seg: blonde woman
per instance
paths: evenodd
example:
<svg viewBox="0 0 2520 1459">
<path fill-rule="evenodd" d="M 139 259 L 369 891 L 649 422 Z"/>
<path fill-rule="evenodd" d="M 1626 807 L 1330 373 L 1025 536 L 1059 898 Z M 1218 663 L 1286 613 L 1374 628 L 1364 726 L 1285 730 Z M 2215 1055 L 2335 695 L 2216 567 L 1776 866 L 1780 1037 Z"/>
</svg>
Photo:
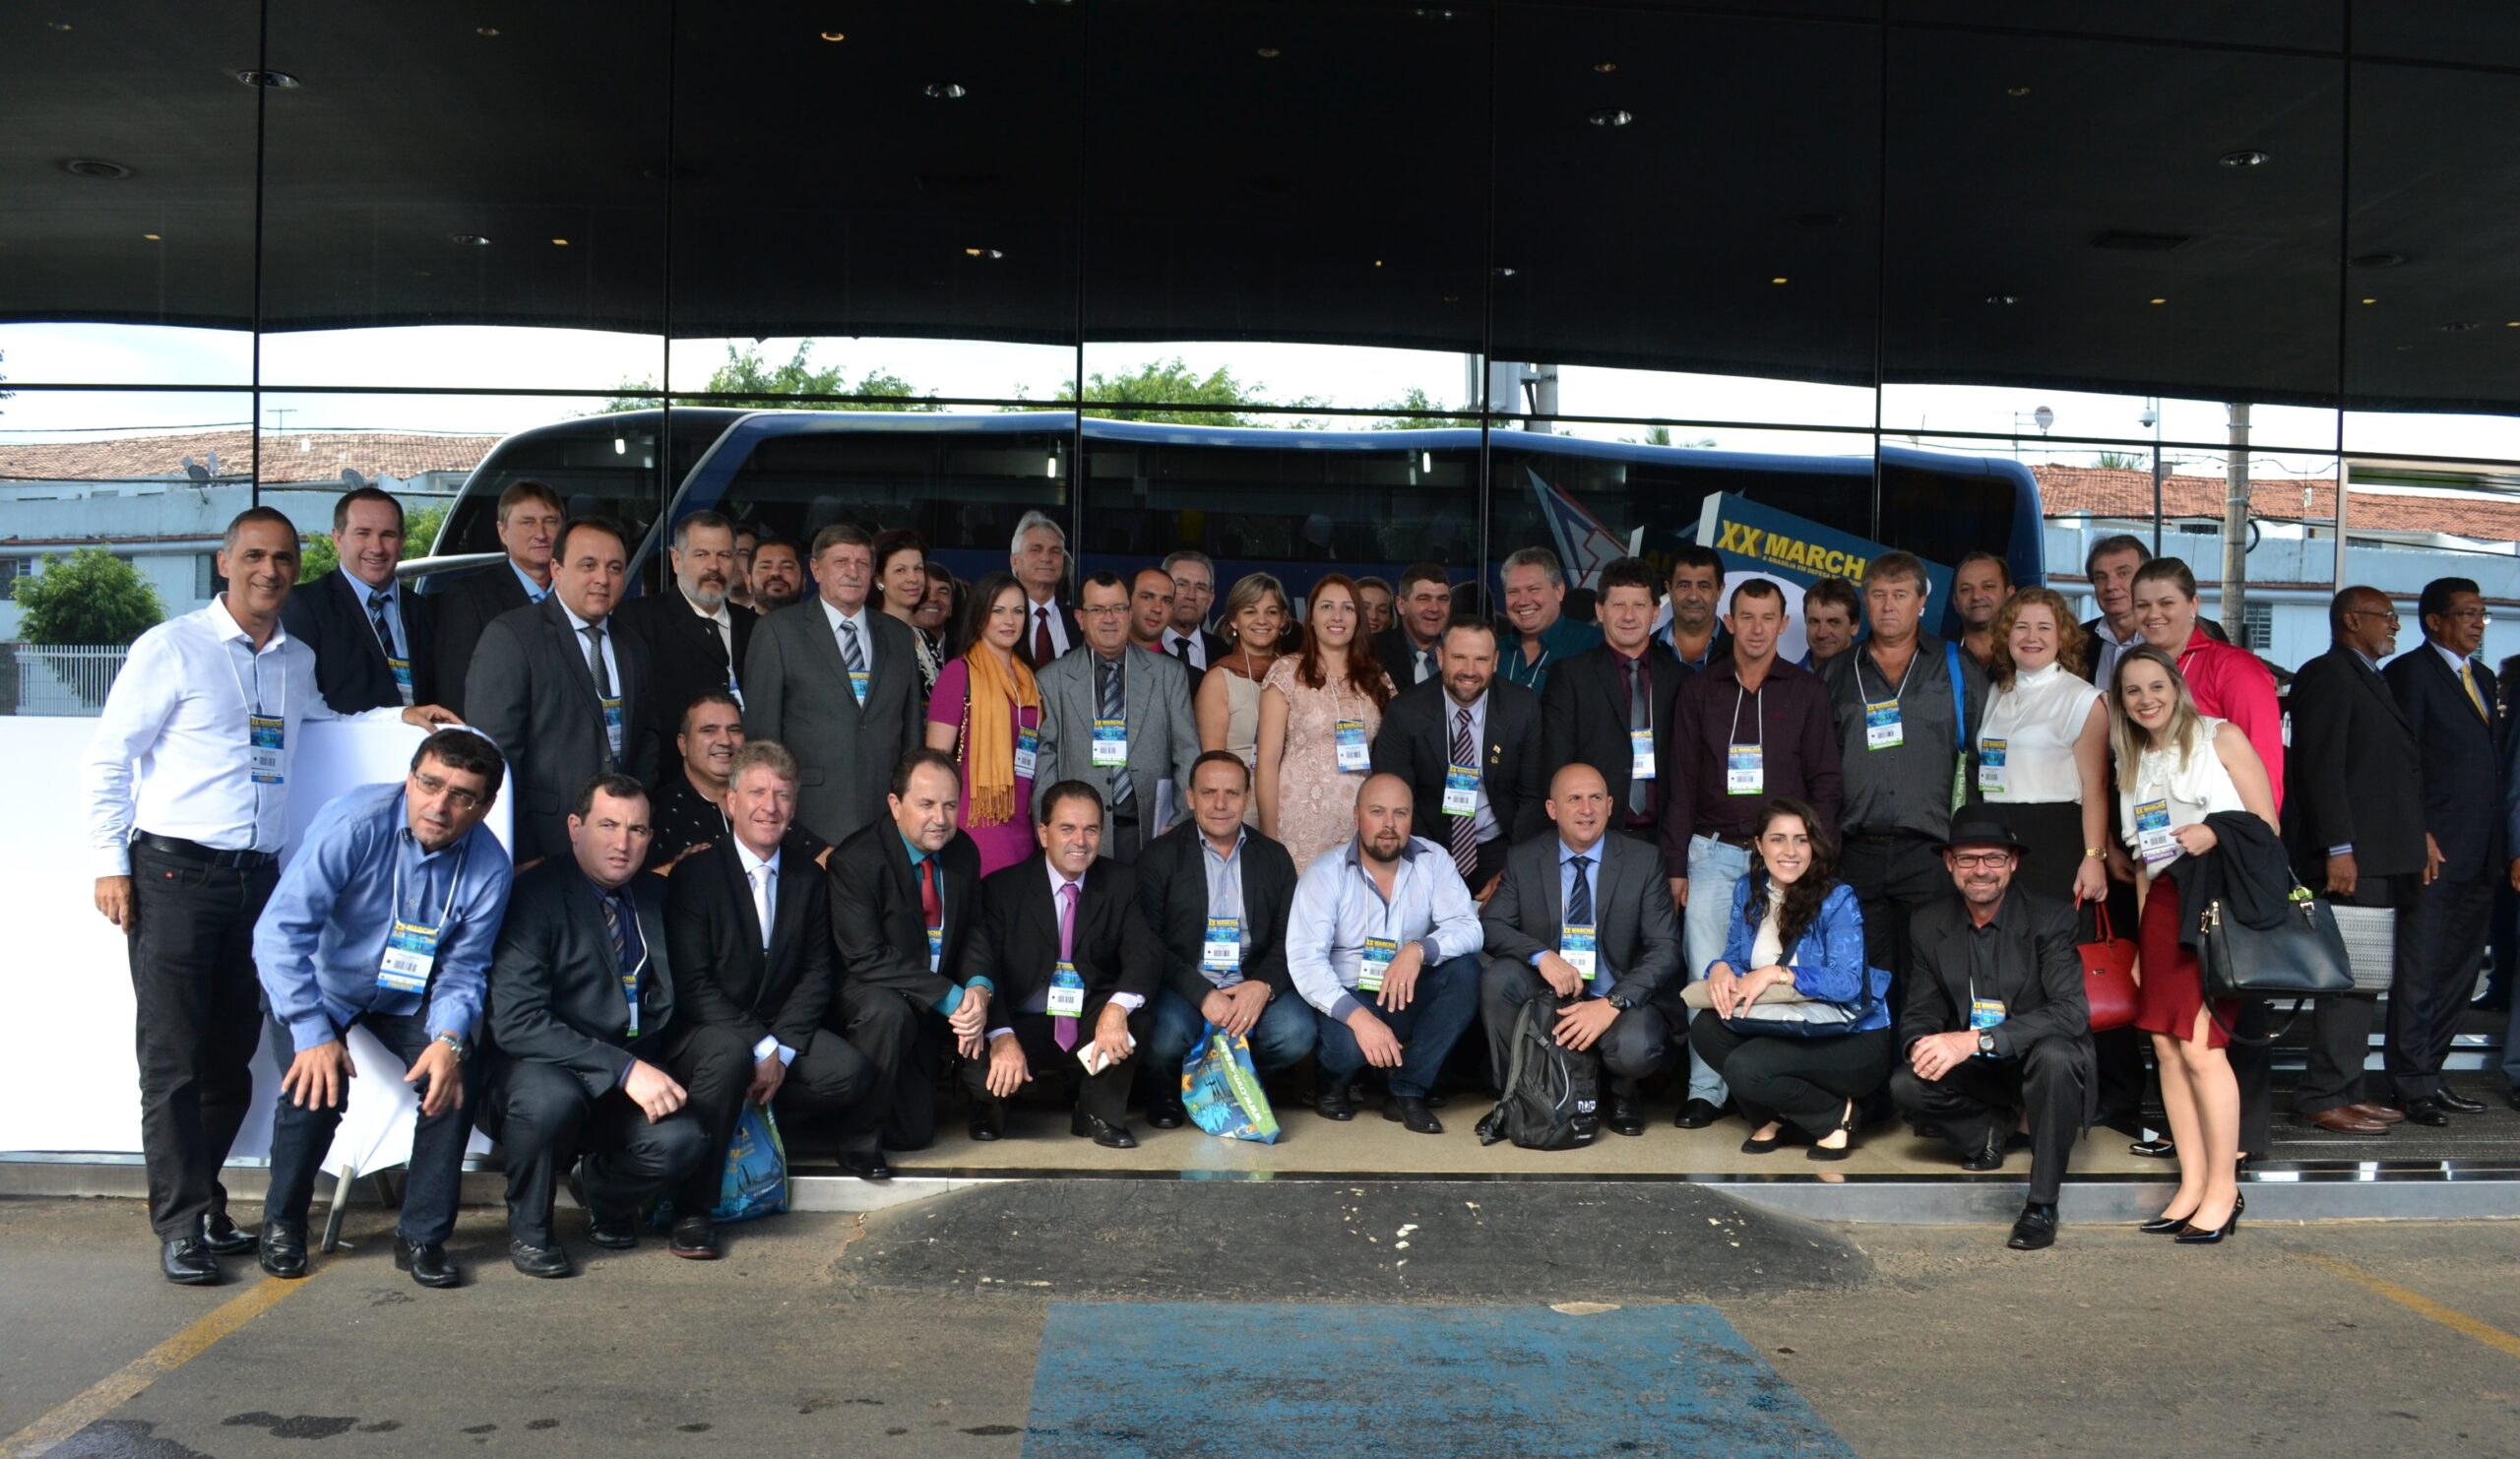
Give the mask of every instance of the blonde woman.
<svg viewBox="0 0 2520 1459">
<path fill-rule="evenodd" d="M 1194 706 L 1202 751 L 1229 750 L 1249 768 L 1255 764 L 1262 680 L 1280 655 L 1283 630 L 1292 613 L 1282 584 L 1272 575 L 1257 572 L 1239 579 L 1225 597 L 1220 615 L 1221 635 L 1231 650 L 1215 661 L 1199 683 Z M 1257 797 L 1246 805 L 1245 824 L 1259 828 Z"/>
<path fill-rule="evenodd" d="M 1980 793 L 1985 810 L 2023 843 L 2016 882 L 2046 895 L 2072 898 L 2076 906 L 2103 900 L 2108 892 L 2110 718 L 2103 692 L 2078 676 L 2085 638 L 2061 596 L 2047 588 L 2027 588 L 2005 603 L 1991 624 L 1990 690 L 1979 729 Z"/>
</svg>

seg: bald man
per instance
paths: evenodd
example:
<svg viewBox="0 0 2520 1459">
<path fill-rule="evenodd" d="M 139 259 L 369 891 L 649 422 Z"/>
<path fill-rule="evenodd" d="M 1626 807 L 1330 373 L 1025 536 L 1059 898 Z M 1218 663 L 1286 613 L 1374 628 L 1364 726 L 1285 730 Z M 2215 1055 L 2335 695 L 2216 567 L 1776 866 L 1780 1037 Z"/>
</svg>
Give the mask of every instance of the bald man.
<svg viewBox="0 0 2520 1459">
<path fill-rule="evenodd" d="M 1618 1135 L 1639 1136 L 1645 1128 L 1635 1087 L 1670 1064 L 1670 1017 L 1655 1004 L 1680 983 L 1680 927 L 1656 851 L 1631 838 L 1607 836 L 1614 808 L 1606 779 L 1580 761 L 1555 772 L 1544 808 L 1554 830 L 1517 843 L 1508 854 L 1499 887 L 1480 915 L 1487 954 L 1480 997 L 1496 1082 L 1503 1086 L 1513 1026 L 1524 1004 L 1546 992 L 1558 1002 L 1551 1033 L 1561 1048 L 1597 1054 L 1611 1079 L 1605 1124 Z"/>
</svg>

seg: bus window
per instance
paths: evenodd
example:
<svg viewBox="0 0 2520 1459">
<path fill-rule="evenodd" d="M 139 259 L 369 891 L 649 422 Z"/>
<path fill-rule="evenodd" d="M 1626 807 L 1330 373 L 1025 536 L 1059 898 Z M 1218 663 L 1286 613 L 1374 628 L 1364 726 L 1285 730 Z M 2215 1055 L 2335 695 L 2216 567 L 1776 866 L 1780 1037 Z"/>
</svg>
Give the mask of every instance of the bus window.
<svg viewBox="0 0 2520 1459">
<path fill-rule="evenodd" d="M 603 514 L 625 525 L 634 550 L 657 521 L 668 482 L 678 482 L 740 411 L 677 408 L 668 427 L 664 411 L 638 411 L 587 417 L 523 432 L 500 443 L 473 471 L 441 530 L 432 555 L 497 552 L 496 506 L 500 493 L 518 479 L 540 479 L 554 488 L 569 519 Z M 671 443 L 661 451 L 661 438 Z"/>
</svg>

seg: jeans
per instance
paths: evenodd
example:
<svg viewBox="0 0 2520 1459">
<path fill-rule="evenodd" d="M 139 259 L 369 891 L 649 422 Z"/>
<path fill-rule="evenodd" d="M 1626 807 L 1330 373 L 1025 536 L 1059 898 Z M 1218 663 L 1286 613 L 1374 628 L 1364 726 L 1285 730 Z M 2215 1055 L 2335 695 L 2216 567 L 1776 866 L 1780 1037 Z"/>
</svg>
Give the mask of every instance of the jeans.
<svg viewBox="0 0 2520 1459">
<path fill-rule="evenodd" d="M 452 1233 L 457 1211 L 463 1159 L 484 1084 L 482 1059 L 467 1059 L 461 1067 L 462 1103 L 434 1116 L 420 1113 L 414 1127 L 398 1234 L 415 1244 L 443 1243 Z M 315 1178 L 347 1106 L 319 1110 L 300 1108 L 284 1092 L 276 1103 L 270 1152 L 270 1176 L 264 1216 L 266 1226 L 276 1223 L 304 1235 Z M 430 1045 L 424 1014 L 394 1015 L 365 1012 L 352 1020 L 380 1041 L 407 1071 Z M 273 1019 L 269 1035 L 275 1062 L 285 1072 L 294 1058 L 293 1039 L 285 1026 Z M 400 1079 L 399 1070 L 365 1069 L 362 1082 Z"/>
<path fill-rule="evenodd" d="M 1688 901 L 1683 914 L 1684 981 L 1702 981 L 1709 966 L 1722 958 L 1727 943 L 1735 889 L 1750 868 L 1748 851 L 1709 837 L 1692 836 L 1687 852 Z M 1726 1082 L 1692 1046 L 1689 1051 L 1689 1097 L 1721 1107 L 1729 1097 Z"/>
<path fill-rule="evenodd" d="M 1158 1098 L 1180 1099 L 1179 1078 L 1184 1061 L 1206 1026 L 1200 1010 L 1167 986 L 1155 996 L 1153 1029 L 1147 1041 L 1146 1059 Z M 1311 1010 L 1298 995 L 1284 991 L 1266 1006 L 1247 1036 L 1253 1063 L 1263 1073 L 1292 1067 L 1313 1053 L 1316 1041 L 1315 1021 Z"/>
<path fill-rule="evenodd" d="M 1389 1092 L 1401 1098 L 1424 1098 L 1433 1079 L 1477 1012 L 1481 966 L 1478 954 L 1465 954 L 1421 970 L 1409 1007 L 1394 1012 L 1377 1004 L 1377 993 L 1357 996 L 1403 1045 L 1403 1061 L 1389 1072 Z M 1345 1089 L 1367 1061 L 1352 1030 L 1341 1020 L 1323 1013 L 1316 1015 L 1318 1038 L 1317 1061 L 1324 1091 Z"/>
</svg>

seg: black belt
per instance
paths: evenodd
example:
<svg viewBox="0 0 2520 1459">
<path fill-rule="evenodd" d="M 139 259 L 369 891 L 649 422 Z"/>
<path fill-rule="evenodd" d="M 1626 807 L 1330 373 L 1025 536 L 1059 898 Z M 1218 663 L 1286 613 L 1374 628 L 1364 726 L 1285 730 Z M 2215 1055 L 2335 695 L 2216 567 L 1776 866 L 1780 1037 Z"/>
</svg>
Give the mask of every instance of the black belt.
<svg viewBox="0 0 2520 1459">
<path fill-rule="evenodd" d="M 159 853 L 192 862 L 217 868 L 258 869 L 278 860 L 274 854 L 251 851 L 227 851 L 211 848 L 189 840 L 142 832 L 133 837 L 135 843 Z"/>
<path fill-rule="evenodd" d="M 1886 834 L 1850 833 L 1844 839 L 1849 842 L 1880 846 L 1894 846 L 1912 843 L 1932 844 L 1936 838 L 1920 833 L 1906 832 L 1895 832 Z"/>
<path fill-rule="evenodd" d="M 1694 835 L 1739 850 L 1747 851 L 1753 849 L 1753 838 L 1746 836 L 1729 836 L 1706 832 L 1695 832 Z"/>
</svg>

